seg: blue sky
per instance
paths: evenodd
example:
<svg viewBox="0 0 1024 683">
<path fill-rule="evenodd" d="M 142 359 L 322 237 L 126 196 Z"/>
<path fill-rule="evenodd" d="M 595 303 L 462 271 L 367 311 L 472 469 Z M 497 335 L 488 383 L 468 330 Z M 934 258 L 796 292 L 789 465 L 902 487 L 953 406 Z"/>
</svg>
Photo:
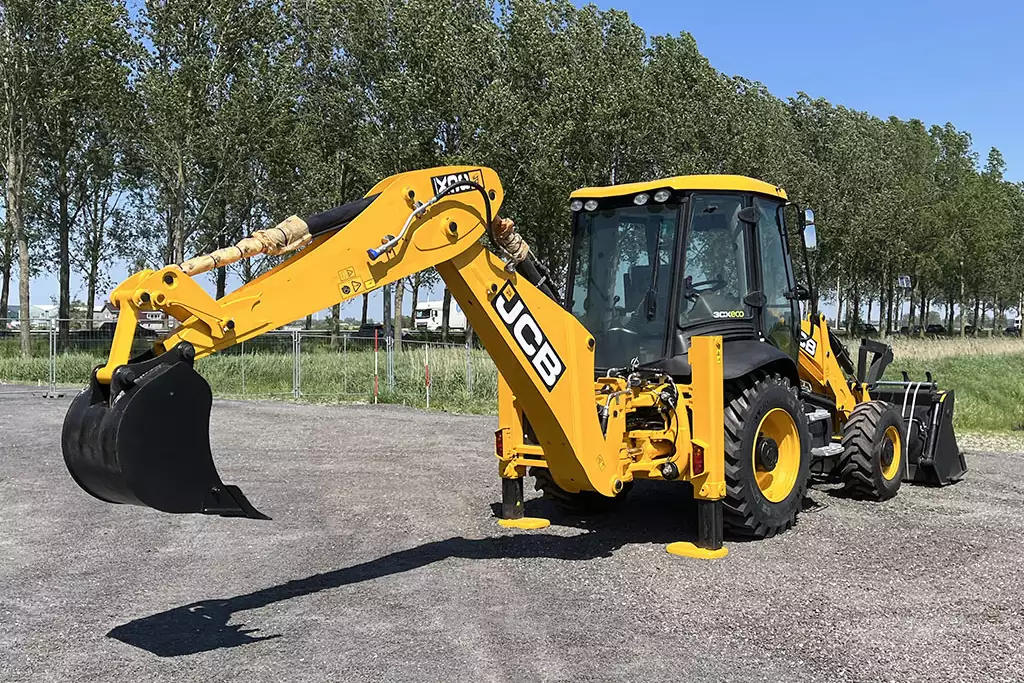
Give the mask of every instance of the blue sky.
<svg viewBox="0 0 1024 683">
<path fill-rule="evenodd" d="M 882 117 L 919 118 L 929 125 L 951 122 L 958 128 L 970 132 L 983 161 L 992 145 L 1004 152 L 1008 180 L 1024 180 L 1024 2 L 1009 0 L 979 0 L 974 2 L 890 0 L 882 1 L 789 0 L 772 3 L 739 0 L 734 2 L 627 0 L 593 2 L 602 9 L 622 9 L 649 34 L 691 33 L 712 65 L 723 72 L 763 82 L 778 97 L 788 97 L 800 91 Z"/>
<path fill-rule="evenodd" d="M 882 117 L 918 118 L 930 125 L 948 122 L 970 132 L 982 161 L 992 145 L 1004 153 L 1008 180 L 1024 181 L 1024 11 L 1024 4 L 1007 0 L 983 0 L 970 3 L 936 0 L 929 2 L 862 0 L 852 3 L 829 0 L 792 0 L 774 3 L 740 0 L 732 2 L 631 0 L 596 1 L 598 7 L 623 9 L 650 35 L 689 31 L 713 66 L 726 73 L 761 81 L 778 97 L 788 97 L 800 91 Z M 47 303 L 57 295 L 56 276 L 34 278 L 32 301 Z M 380 319 L 381 295 L 371 295 L 370 316 Z M 84 298 L 84 284 L 73 277 L 73 298 Z M 342 315 L 359 316 L 359 302 L 347 304 Z M 17 284 L 12 284 L 12 302 L 17 300 Z M 439 292 L 432 292 L 422 298 L 439 298 Z"/>
</svg>

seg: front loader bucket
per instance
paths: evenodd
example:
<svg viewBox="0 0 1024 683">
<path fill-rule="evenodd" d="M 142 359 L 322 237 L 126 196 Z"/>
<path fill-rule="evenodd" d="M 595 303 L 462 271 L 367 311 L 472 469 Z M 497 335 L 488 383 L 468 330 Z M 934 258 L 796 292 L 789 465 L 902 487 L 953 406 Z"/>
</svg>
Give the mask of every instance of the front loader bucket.
<svg viewBox="0 0 1024 683">
<path fill-rule="evenodd" d="M 902 412 L 907 433 L 907 469 L 904 480 L 927 485 L 942 486 L 960 481 L 968 469 L 963 454 L 959 449 L 953 429 L 954 395 L 953 390 L 939 390 L 929 375 L 928 382 L 918 382 L 880 382 L 872 392 L 873 397 L 886 401 Z"/>
<path fill-rule="evenodd" d="M 183 342 L 167 353 L 152 358 L 150 353 L 116 369 L 109 386 L 92 379 L 90 386 L 74 400 L 63 423 L 62 446 L 65 462 L 74 480 L 87 492 L 103 501 L 145 506 L 169 513 L 198 513 L 269 520 L 250 504 L 238 487 L 222 483 L 213 462 L 209 438 L 209 421 L 213 395 L 208 384 L 193 368 L 194 348 Z"/>
</svg>

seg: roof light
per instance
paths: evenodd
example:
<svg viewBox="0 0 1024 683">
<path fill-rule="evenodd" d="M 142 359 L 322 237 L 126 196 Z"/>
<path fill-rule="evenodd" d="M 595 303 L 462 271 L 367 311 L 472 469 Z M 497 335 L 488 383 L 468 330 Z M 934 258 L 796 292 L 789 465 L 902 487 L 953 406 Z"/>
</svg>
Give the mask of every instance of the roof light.
<svg viewBox="0 0 1024 683">
<path fill-rule="evenodd" d="M 572 212 L 578 212 L 582 210 L 584 205 L 582 200 L 577 199 L 573 199 L 570 203 L 569 207 Z"/>
<path fill-rule="evenodd" d="M 598 207 L 598 202 L 593 199 L 585 201 L 584 208 L 587 211 L 595 211 Z"/>
<path fill-rule="evenodd" d="M 671 195 L 671 191 L 667 189 L 662 189 L 657 191 L 654 195 L 655 202 L 662 203 L 667 202 Z"/>
<path fill-rule="evenodd" d="M 633 198 L 634 204 L 638 206 L 642 206 L 646 204 L 649 199 L 649 195 L 645 193 L 641 193 L 637 195 Z"/>
</svg>

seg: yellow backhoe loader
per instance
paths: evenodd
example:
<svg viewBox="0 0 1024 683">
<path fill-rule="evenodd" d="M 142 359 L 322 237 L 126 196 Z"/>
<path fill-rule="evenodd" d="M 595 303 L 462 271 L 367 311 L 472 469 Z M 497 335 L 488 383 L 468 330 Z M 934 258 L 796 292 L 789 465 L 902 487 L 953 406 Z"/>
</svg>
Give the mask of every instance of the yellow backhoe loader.
<svg viewBox="0 0 1024 683">
<path fill-rule="evenodd" d="M 795 282 L 786 216 L 797 215 L 805 265 L 816 238 L 812 213 L 801 214 L 777 186 L 739 176 L 683 176 L 630 185 L 580 189 L 569 198 L 573 235 L 565 295 L 561 296 L 510 220 L 496 218 L 505 193 L 496 173 L 488 168 L 446 167 L 398 174 L 379 182 L 364 198 L 304 219 L 293 216 L 230 247 L 174 265 L 135 273 L 112 292 L 112 303 L 120 312 L 109 358 L 70 407 L 63 429 L 63 454 L 69 470 L 82 489 L 106 502 L 142 505 L 173 513 L 200 513 L 265 519 L 236 486 L 223 484 L 214 466 L 209 442 L 210 386 L 193 368 L 194 361 L 292 321 L 435 266 L 501 373 L 495 448 L 502 485 L 502 524 L 526 528 L 547 524 L 524 516 L 523 480 L 529 473 L 544 496 L 576 514 L 605 510 L 622 500 L 637 478 L 688 483 L 697 502 L 698 534 L 694 544 L 672 544 L 673 552 L 708 557 L 722 556 L 724 533 L 755 538 L 773 535 L 793 525 L 811 480 L 841 482 L 851 494 L 882 500 L 894 496 L 903 479 L 939 485 L 957 481 L 967 469 L 952 431 L 953 394 L 931 381 L 881 381 L 892 352 L 882 344 L 864 342 L 857 367 L 816 310 L 811 285 Z M 256 254 L 283 254 L 297 252 L 272 270 L 217 301 L 198 284 L 194 276 Z M 130 357 L 136 322 L 144 311 L 163 311 L 183 324 L 142 356 Z M 156 441 L 148 437 L 153 424 L 165 425 L 175 437 Z M 799 302 L 808 301 L 811 311 L 801 322 Z"/>
</svg>

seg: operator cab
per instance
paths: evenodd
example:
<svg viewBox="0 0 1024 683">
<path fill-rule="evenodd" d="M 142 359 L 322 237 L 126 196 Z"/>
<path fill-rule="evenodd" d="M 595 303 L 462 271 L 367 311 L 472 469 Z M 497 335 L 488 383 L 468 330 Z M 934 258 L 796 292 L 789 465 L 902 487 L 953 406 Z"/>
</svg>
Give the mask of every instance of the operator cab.
<svg viewBox="0 0 1024 683">
<path fill-rule="evenodd" d="M 685 355 L 692 335 L 722 335 L 727 355 L 766 353 L 764 340 L 776 349 L 775 361 L 787 357 L 795 361 L 799 347 L 799 297 L 790 258 L 783 208 L 788 205 L 785 193 L 775 186 L 742 176 L 684 176 L 648 183 L 578 190 L 570 198 L 575 224 L 565 307 L 595 336 L 595 364 L 598 370 L 628 367 L 635 358 L 641 366 L 663 369 L 676 377 L 690 374 Z"/>
</svg>

